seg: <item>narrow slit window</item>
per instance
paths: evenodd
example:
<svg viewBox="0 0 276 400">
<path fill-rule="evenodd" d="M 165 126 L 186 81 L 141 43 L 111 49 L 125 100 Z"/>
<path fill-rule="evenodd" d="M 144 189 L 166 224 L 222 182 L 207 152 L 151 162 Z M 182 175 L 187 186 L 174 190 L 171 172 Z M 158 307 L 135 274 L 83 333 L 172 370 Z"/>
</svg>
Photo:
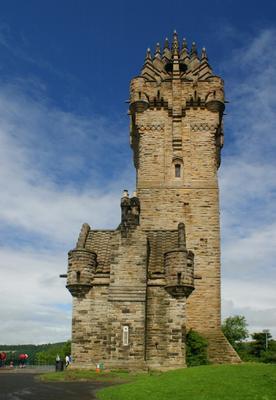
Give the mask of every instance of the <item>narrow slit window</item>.
<svg viewBox="0 0 276 400">
<path fill-rule="evenodd" d="M 129 344 L 129 327 L 127 326 L 123 326 L 123 346 L 128 346 Z"/>
<path fill-rule="evenodd" d="M 80 282 L 80 278 L 81 274 L 79 270 L 78 272 L 77 270 L 76 275 L 77 282 Z"/>
<path fill-rule="evenodd" d="M 179 178 L 180 176 L 181 178 L 181 165 L 179 164 L 175 164 L 175 177 Z"/>
</svg>

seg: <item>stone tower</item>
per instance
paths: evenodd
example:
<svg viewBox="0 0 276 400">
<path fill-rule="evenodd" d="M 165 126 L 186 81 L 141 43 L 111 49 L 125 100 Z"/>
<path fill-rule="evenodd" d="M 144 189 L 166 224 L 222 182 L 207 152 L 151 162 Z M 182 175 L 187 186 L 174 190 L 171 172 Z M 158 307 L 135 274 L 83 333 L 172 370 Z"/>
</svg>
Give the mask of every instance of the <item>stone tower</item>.
<svg viewBox="0 0 276 400">
<path fill-rule="evenodd" d="M 72 350 L 76 366 L 90 366 L 102 361 L 109 368 L 148 368 L 167 369 L 185 366 L 185 333 L 191 328 L 199 332 L 209 340 L 209 359 L 214 362 L 238 362 L 239 358 L 222 334 L 220 328 L 220 250 L 219 201 L 217 171 L 220 164 L 220 153 L 223 141 L 222 121 L 224 108 L 224 91 L 222 78 L 213 75 L 204 47 L 199 58 L 195 43 L 189 52 L 185 38 L 180 48 L 176 31 L 170 47 L 167 38 L 162 52 L 158 43 L 153 58 L 149 49 L 140 76 L 133 78 L 130 87 L 130 133 L 137 179 L 137 191 L 130 198 L 126 190 L 121 200 L 122 218 L 117 230 L 91 230 L 88 224 L 84 224 L 75 249 L 69 252 L 67 286 L 73 297 L 73 311 Z"/>
</svg>

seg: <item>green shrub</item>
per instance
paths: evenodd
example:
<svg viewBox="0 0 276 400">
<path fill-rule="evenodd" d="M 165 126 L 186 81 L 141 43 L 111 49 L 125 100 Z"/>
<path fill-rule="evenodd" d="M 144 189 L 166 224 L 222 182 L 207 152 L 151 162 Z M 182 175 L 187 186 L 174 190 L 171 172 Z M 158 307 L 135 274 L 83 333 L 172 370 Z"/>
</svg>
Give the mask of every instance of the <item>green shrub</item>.
<svg viewBox="0 0 276 400">
<path fill-rule="evenodd" d="M 276 364 L 276 352 L 268 350 L 269 351 L 262 351 L 260 356 L 260 360 L 261 362 L 266 363 Z"/>
<path fill-rule="evenodd" d="M 207 353 L 207 350 L 208 344 L 207 340 L 200 335 L 195 331 L 191 330 L 187 333 L 186 338 L 186 357 L 187 365 L 189 366 L 193 366 L 204 365 L 209 364 Z"/>
</svg>

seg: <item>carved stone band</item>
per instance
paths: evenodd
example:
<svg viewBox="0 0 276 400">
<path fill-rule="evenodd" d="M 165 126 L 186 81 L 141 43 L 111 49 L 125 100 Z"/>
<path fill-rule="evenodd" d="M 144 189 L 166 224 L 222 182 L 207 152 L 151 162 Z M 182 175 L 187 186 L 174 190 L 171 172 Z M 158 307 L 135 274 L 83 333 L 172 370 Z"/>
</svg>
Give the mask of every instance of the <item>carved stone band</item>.
<svg viewBox="0 0 276 400">
<path fill-rule="evenodd" d="M 138 125 L 137 127 L 141 132 L 146 131 L 163 131 L 164 129 L 164 124 L 149 124 L 145 125 Z"/>
<path fill-rule="evenodd" d="M 201 123 L 192 123 L 190 126 L 192 131 L 215 131 L 217 128 L 217 124 L 210 124 L 203 122 Z"/>
</svg>

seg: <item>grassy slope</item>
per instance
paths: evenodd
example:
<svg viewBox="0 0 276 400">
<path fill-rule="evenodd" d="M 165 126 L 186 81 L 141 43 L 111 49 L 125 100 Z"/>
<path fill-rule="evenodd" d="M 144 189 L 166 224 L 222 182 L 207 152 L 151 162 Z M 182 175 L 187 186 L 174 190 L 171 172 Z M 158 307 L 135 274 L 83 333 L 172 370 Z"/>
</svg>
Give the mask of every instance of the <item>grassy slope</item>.
<svg viewBox="0 0 276 400">
<path fill-rule="evenodd" d="M 243 364 L 241 365 L 205 366 L 173 371 L 156 375 L 142 375 L 136 378 L 134 382 L 123 385 L 111 387 L 104 389 L 97 394 L 98 398 L 102 400 L 191 400 L 276 400 L 276 366 L 264 364 Z"/>
</svg>

